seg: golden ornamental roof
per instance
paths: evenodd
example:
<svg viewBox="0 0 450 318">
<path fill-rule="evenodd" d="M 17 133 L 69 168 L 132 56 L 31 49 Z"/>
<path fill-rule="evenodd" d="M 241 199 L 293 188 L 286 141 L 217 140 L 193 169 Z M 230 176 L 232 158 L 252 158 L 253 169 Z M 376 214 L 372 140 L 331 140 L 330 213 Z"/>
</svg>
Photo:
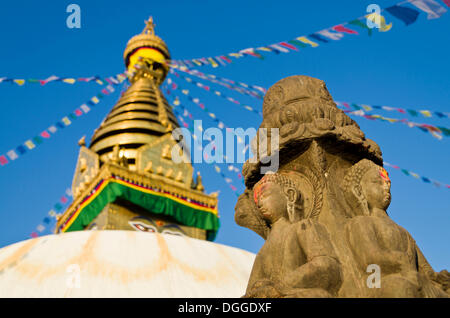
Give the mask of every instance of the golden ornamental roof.
<svg viewBox="0 0 450 318">
<path fill-rule="evenodd" d="M 157 50 L 163 54 L 166 60 L 170 60 L 170 54 L 166 44 L 162 39 L 155 34 L 154 29 L 155 25 L 151 16 L 148 21 L 145 21 L 146 25 L 142 33 L 134 36 L 128 41 L 126 48 L 123 55 L 126 66 L 128 67 L 130 55 L 140 48 L 144 48 L 146 47 L 153 48 Z"/>
</svg>

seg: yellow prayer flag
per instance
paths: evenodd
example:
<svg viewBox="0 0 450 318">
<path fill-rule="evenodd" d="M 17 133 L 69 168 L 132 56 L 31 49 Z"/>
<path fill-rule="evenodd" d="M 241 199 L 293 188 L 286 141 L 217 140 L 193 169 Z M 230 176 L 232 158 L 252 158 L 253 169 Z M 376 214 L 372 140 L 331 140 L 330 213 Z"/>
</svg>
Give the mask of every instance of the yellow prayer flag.
<svg viewBox="0 0 450 318">
<path fill-rule="evenodd" d="M 216 164 L 215 167 L 216 172 L 220 173 L 222 171 L 220 169 Z"/>
<path fill-rule="evenodd" d="M 416 178 L 418 179 L 421 177 L 419 175 L 413 172 L 409 172 L 410 174 L 411 175 Z"/>
<path fill-rule="evenodd" d="M 35 144 L 30 140 L 29 140 L 25 142 L 25 144 L 28 148 L 28 149 L 32 150 L 31 149 L 35 148 Z"/>
<path fill-rule="evenodd" d="M 73 84 L 77 81 L 73 78 L 66 78 L 68 79 L 63 79 L 63 82 L 71 84 Z"/>
<path fill-rule="evenodd" d="M 62 118 L 63 123 L 67 126 L 71 124 L 71 122 L 68 117 L 63 117 L 65 118 Z"/>
<path fill-rule="evenodd" d="M 95 103 L 95 104 L 99 103 L 99 99 L 95 96 L 91 98 L 91 101 Z"/>
<path fill-rule="evenodd" d="M 216 61 L 212 58 L 210 58 L 212 57 L 208 58 L 208 60 L 214 68 L 219 66 Z"/>
<path fill-rule="evenodd" d="M 310 44 L 313 48 L 314 47 L 320 46 L 318 44 L 310 40 L 304 36 L 300 36 L 302 37 L 297 37 L 296 39 L 304 43 Z"/>
<path fill-rule="evenodd" d="M 97 83 L 100 85 L 103 85 L 103 82 L 101 80 L 97 79 L 96 82 Z"/>
<path fill-rule="evenodd" d="M 392 27 L 392 22 L 388 25 L 386 25 L 386 22 L 384 16 L 381 15 L 375 12 L 365 16 L 368 20 L 370 20 L 377 25 L 377 29 L 378 28 L 380 32 L 385 32 L 389 31 Z"/>
<path fill-rule="evenodd" d="M 426 110 L 421 110 L 420 112 L 423 116 L 428 117 L 432 117 L 432 115 L 430 111 Z"/>
<path fill-rule="evenodd" d="M 20 86 L 24 85 L 25 81 L 26 80 L 20 79 L 15 79 L 14 82 Z"/>
<path fill-rule="evenodd" d="M 256 48 L 256 50 L 267 51 L 268 52 L 272 52 L 272 50 L 266 47 L 260 47 Z"/>
<path fill-rule="evenodd" d="M 362 107 L 367 111 L 371 111 L 372 109 L 373 108 L 368 105 L 364 105 L 363 103 Z"/>
</svg>

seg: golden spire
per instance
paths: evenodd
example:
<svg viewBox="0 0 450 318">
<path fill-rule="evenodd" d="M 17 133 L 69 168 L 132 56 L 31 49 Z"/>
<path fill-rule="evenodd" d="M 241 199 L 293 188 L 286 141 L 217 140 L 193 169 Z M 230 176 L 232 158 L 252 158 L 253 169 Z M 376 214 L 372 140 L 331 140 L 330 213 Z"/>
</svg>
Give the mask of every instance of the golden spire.
<svg viewBox="0 0 450 318">
<path fill-rule="evenodd" d="M 130 74 L 129 78 L 132 83 L 141 77 L 152 77 L 155 81 L 156 84 L 160 85 L 164 80 L 169 70 L 170 53 L 169 52 L 167 46 L 163 40 L 155 34 L 155 25 L 151 16 L 145 23 L 146 25 L 141 33 L 132 37 L 128 42 L 124 54 L 124 62 Z"/>
<path fill-rule="evenodd" d="M 142 33 L 144 34 L 148 34 L 153 35 L 155 34 L 154 29 L 156 25 L 153 23 L 153 19 L 151 15 L 150 18 L 146 21 L 144 21 L 146 25 Z"/>
<path fill-rule="evenodd" d="M 126 157 L 131 170 L 135 169 L 137 149 L 142 146 L 153 142 L 158 138 L 180 126 L 172 112 L 172 111 L 159 86 L 164 81 L 169 69 L 165 61 L 170 58 L 167 47 L 163 40 L 154 34 L 155 25 L 151 16 L 145 23 L 146 25 L 143 31 L 129 40 L 124 53 L 125 63 L 129 70 L 133 70 L 129 80 L 132 84 L 122 96 L 100 126 L 95 132 L 91 140 L 90 149 L 100 155 L 101 160 L 105 162 L 112 158 L 116 146 L 120 148 L 124 157 Z"/>
</svg>

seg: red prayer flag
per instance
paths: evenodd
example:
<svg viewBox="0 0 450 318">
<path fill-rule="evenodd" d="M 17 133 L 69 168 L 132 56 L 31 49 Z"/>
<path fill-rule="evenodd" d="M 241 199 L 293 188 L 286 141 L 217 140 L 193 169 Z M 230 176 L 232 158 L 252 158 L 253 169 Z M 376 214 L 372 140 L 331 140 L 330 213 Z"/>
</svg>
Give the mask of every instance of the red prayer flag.
<svg viewBox="0 0 450 318">
<path fill-rule="evenodd" d="M 297 49 L 296 47 L 285 42 L 280 42 L 279 44 L 285 47 L 289 48 L 293 50 L 298 51 L 298 47 Z"/>
<path fill-rule="evenodd" d="M 34 238 L 38 237 L 38 234 L 36 232 L 32 232 L 31 235 L 32 238 Z"/>
<path fill-rule="evenodd" d="M 450 0 L 443 0 L 444 3 L 449 7 L 450 7 Z"/>
<path fill-rule="evenodd" d="M 7 164 L 8 163 L 8 159 L 3 155 L 1 155 L 0 158 L 0 163 L 2 166 Z"/>
<path fill-rule="evenodd" d="M 62 204 L 63 203 L 64 204 L 68 202 L 68 199 L 64 196 L 62 196 L 60 200 Z"/>
<path fill-rule="evenodd" d="M 75 113 L 77 116 L 81 116 L 83 113 L 81 110 L 77 109 L 76 108 Z"/>
<path fill-rule="evenodd" d="M 228 58 L 225 56 L 220 56 L 220 58 L 228 62 L 229 63 L 233 62 Z"/>
<path fill-rule="evenodd" d="M 356 34 L 357 36 L 358 32 L 357 31 L 347 28 L 342 25 L 337 25 L 331 28 L 335 31 L 336 31 L 344 33 L 352 34 Z"/>
<path fill-rule="evenodd" d="M 44 138 L 50 138 L 50 135 L 47 131 L 43 131 L 40 135 Z"/>
<path fill-rule="evenodd" d="M 199 103 L 198 105 L 203 109 L 205 108 L 205 107 L 203 103 Z"/>
<path fill-rule="evenodd" d="M 406 114 L 406 111 L 405 110 L 401 108 L 397 108 L 396 110 L 401 113 Z"/>
</svg>

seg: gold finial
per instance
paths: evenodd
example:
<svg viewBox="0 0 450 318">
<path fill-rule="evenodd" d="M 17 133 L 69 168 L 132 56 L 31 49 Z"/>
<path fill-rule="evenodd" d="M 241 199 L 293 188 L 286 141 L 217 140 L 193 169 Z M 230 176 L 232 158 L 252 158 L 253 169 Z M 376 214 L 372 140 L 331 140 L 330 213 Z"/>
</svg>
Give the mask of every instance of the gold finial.
<svg viewBox="0 0 450 318">
<path fill-rule="evenodd" d="M 81 147 L 86 146 L 86 144 L 85 137 L 87 136 L 83 136 L 78 142 L 78 145 Z"/>
<path fill-rule="evenodd" d="M 155 34 L 154 31 L 155 26 L 157 26 L 153 23 L 153 19 L 151 15 L 148 21 L 145 21 L 146 26 L 143 31 L 144 34 L 151 34 L 151 35 Z"/>
</svg>

